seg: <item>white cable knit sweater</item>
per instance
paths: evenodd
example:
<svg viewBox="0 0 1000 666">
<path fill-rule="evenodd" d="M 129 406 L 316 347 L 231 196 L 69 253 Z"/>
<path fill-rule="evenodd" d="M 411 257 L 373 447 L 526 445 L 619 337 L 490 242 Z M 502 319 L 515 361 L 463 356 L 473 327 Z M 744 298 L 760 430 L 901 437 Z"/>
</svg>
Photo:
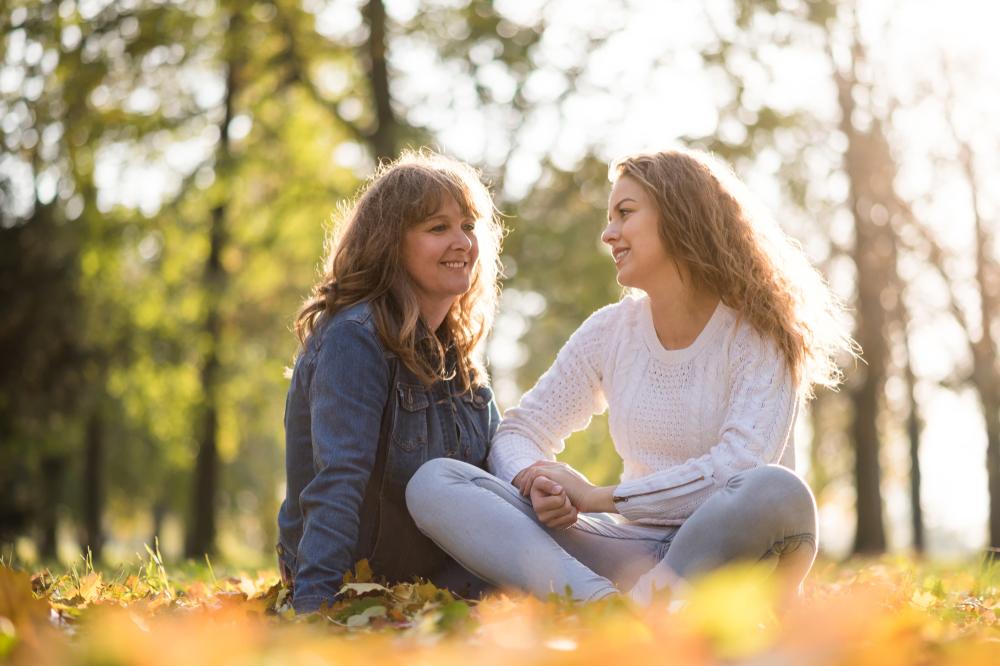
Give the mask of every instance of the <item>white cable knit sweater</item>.
<svg viewBox="0 0 1000 666">
<path fill-rule="evenodd" d="M 720 304 L 701 333 L 688 348 L 667 351 L 656 337 L 648 297 L 630 297 L 598 310 L 586 320 L 561 349 L 554 364 L 523 397 L 519 405 L 506 412 L 492 445 L 488 461 L 490 472 L 509 482 L 520 470 L 540 459 L 552 459 L 564 449 L 564 437 L 587 426 L 592 416 L 608 409 L 611 436 L 624 464 L 622 480 L 614 493 L 616 510 L 627 519 L 651 524 L 678 525 L 736 473 L 772 462 L 794 468 L 791 434 L 797 407 L 797 391 L 782 355 L 774 344 L 760 336 L 729 307 Z"/>
</svg>

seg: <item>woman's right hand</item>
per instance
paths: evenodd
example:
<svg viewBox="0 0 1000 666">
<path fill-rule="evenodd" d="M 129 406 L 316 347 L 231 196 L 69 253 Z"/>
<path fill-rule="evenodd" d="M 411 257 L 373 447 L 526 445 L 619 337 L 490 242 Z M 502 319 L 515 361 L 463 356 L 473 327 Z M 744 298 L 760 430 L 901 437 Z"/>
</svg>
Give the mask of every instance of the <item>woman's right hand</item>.
<svg viewBox="0 0 1000 666">
<path fill-rule="evenodd" d="M 578 512 L 571 502 L 566 492 L 559 484 L 544 476 L 537 476 L 533 481 L 529 495 L 534 510 L 540 522 L 550 529 L 566 529 L 577 522 Z"/>
</svg>

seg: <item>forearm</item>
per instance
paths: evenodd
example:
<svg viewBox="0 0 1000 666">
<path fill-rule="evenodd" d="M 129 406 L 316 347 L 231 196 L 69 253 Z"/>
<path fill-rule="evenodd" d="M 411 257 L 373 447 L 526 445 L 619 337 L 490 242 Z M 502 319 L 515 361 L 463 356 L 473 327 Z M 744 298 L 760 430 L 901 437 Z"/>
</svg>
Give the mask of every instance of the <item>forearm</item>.
<svg viewBox="0 0 1000 666">
<path fill-rule="evenodd" d="M 613 500 L 615 490 L 617 486 L 595 486 L 585 496 L 582 507 L 577 507 L 580 511 L 588 513 L 618 513 Z"/>
<path fill-rule="evenodd" d="M 333 602 L 341 586 L 343 576 L 354 564 L 353 558 L 360 526 L 361 486 L 353 479 L 337 478 L 345 475 L 321 472 L 305 490 L 301 497 L 304 516 L 303 534 L 298 547 L 297 567 L 295 573 L 295 607 L 298 612 L 315 610 L 320 601 Z"/>
</svg>

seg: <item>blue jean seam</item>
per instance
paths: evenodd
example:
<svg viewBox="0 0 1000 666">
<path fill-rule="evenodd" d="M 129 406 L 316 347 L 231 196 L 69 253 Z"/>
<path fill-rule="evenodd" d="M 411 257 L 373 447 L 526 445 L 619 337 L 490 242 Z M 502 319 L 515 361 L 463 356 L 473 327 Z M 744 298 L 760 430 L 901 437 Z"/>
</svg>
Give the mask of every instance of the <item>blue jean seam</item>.
<svg viewBox="0 0 1000 666">
<path fill-rule="evenodd" d="M 616 540 L 631 541 L 646 541 L 658 543 L 663 543 L 668 539 L 672 539 L 672 536 L 663 538 L 622 536 L 603 534 L 593 530 L 584 524 L 577 523 L 572 526 L 569 529 L 575 528 L 595 536 Z"/>
<path fill-rule="evenodd" d="M 816 538 L 814 534 L 810 533 L 800 533 L 785 537 L 773 545 L 760 559 L 763 560 L 773 556 L 779 556 L 795 552 L 801 547 L 803 543 L 808 542 L 816 549 Z M 782 546 L 789 543 L 793 544 L 790 548 L 777 551 L 775 547 Z"/>
</svg>

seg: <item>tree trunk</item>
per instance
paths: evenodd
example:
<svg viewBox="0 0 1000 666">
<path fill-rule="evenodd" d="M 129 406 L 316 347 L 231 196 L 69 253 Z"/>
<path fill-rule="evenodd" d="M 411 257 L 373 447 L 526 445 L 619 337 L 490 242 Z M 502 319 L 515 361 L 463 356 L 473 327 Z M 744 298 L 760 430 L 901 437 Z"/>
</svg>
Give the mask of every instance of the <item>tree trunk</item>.
<svg viewBox="0 0 1000 666">
<path fill-rule="evenodd" d="M 383 0 L 368 0 L 363 10 L 363 15 L 369 29 L 369 35 L 364 47 L 364 59 L 373 99 L 376 123 L 369 135 L 369 145 L 377 161 L 394 159 L 399 148 L 399 126 L 393 111 L 386 55 L 386 28 L 387 18 Z"/>
<path fill-rule="evenodd" d="M 81 546 L 85 553 L 89 547 L 94 562 L 101 560 L 103 545 L 102 517 L 103 503 L 103 437 L 104 431 L 101 407 L 99 403 L 92 409 L 87 422 L 85 436 L 83 489 L 83 526 Z"/>
<path fill-rule="evenodd" d="M 161 500 L 157 500 L 152 507 L 152 528 L 149 543 L 154 544 L 158 543 L 162 536 L 163 525 L 166 515 L 166 503 Z"/>
<path fill-rule="evenodd" d="M 58 508 L 61 503 L 61 490 L 64 486 L 66 466 L 65 459 L 58 455 L 49 455 L 42 459 L 40 466 L 41 477 L 39 487 L 41 491 L 38 501 L 40 534 L 39 543 L 39 555 L 44 560 L 55 560 L 57 556 L 57 542 Z"/>
<path fill-rule="evenodd" d="M 227 281 L 227 274 L 221 259 L 227 240 L 227 206 L 224 199 L 211 210 L 211 221 L 209 233 L 209 251 L 203 274 L 203 286 L 206 303 L 206 312 L 202 335 L 205 347 L 200 375 L 204 395 L 197 426 L 199 446 L 196 461 L 192 504 L 184 555 L 190 558 L 200 558 L 215 551 L 216 526 L 216 503 L 218 488 L 219 466 L 217 445 L 220 373 L 219 349 L 222 343 L 222 319 L 220 310 Z M 221 179 L 230 170 L 231 156 L 229 126 L 234 114 L 234 105 L 237 92 L 237 59 L 232 51 L 233 45 L 239 42 L 240 16 L 236 11 L 230 20 L 227 32 L 227 63 L 225 105 L 224 116 L 219 126 L 220 137 L 216 155 L 216 168 Z"/>
<path fill-rule="evenodd" d="M 909 410 L 907 421 L 907 430 L 909 442 L 909 456 L 911 464 L 910 475 L 910 496 L 913 551 L 918 554 L 923 554 L 925 550 L 925 530 L 921 500 L 921 470 L 919 457 L 920 445 L 921 421 L 919 409 L 915 395 L 915 378 L 912 368 L 910 349 L 906 327 L 906 309 L 901 309 L 901 325 L 903 332 L 906 356 L 905 375 L 908 396 Z"/>
<path fill-rule="evenodd" d="M 896 168 L 879 118 L 872 118 L 869 129 L 861 130 L 851 121 L 855 111 L 853 88 L 857 83 L 853 73 L 853 68 L 862 58 L 861 46 L 854 44 L 850 72 L 837 71 L 838 99 L 841 111 L 840 127 L 848 139 L 845 166 L 850 186 L 850 201 L 855 224 L 855 240 L 853 258 L 856 268 L 857 293 L 855 338 L 863 349 L 865 364 L 858 367 L 859 375 L 851 394 L 854 410 L 851 432 L 855 448 L 855 473 L 857 497 L 857 523 L 854 552 L 867 554 L 883 552 L 887 546 L 882 511 L 880 453 L 881 445 L 878 423 L 889 359 L 887 302 L 896 299 L 895 238 L 889 219 L 900 211 L 894 188 Z"/>
<path fill-rule="evenodd" d="M 988 483 L 990 498 L 989 529 L 989 546 L 992 557 L 1000 556 L 1000 406 L 995 402 L 988 407 L 984 406 L 987 428 L 987 461 Z"/>
</svg>

